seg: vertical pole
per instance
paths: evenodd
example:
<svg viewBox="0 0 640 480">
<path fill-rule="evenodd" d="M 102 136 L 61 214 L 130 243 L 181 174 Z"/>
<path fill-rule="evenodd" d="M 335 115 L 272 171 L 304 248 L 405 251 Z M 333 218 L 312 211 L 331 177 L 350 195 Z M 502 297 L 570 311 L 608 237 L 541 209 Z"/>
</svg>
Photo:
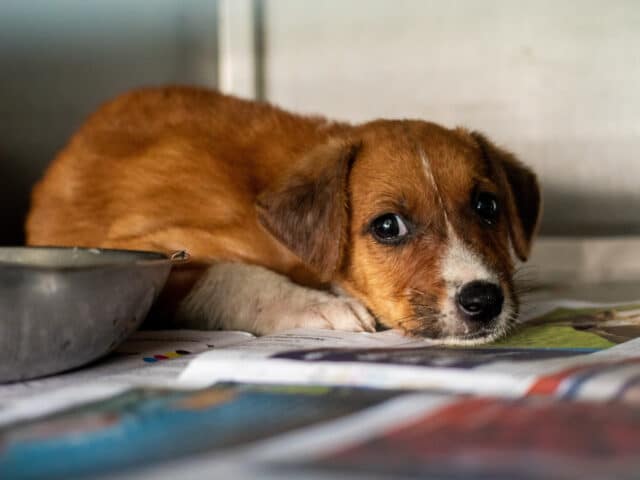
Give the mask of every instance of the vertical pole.
<svg viewBox="0 0 640 480">
<path fill-rule="evenodd" d="M 221 26 L 220 15 L 220 0 L 214 0 L 212 4 L 213 26 L 214 30 L 213 41 L 213 50 L 215 53 L 213 61 L 213 87 L 219 89 L 220 87 L 220 77 L 221 73 L 220 68 L 220 30 Z"/>
<path fill-rule="evenodd" d="M 254 74 L 255 96 L 256 100 L 263 101 L 267 99 L 266 92 L 266 32 L 265 19 L 266 0 L 253 0 L 253 6 L 252 10 L 253 18 L 253 39 L 254 59 L 255 63 Z"/>
</svg>

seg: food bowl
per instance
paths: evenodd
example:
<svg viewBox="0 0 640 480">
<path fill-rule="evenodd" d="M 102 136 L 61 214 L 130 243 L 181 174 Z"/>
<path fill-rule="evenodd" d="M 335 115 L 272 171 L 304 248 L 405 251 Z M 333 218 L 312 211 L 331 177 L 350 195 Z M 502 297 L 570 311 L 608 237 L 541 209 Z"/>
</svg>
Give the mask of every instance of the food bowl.
<svg viewBox="0 0 640 480">
<path fill-rule="evenodd" d="M 113 350 L 141 324 L 166 281 L 172 265 L 172 258 L 160 253 L 136 251 L 56 247 L 0 247 L 0 382 L 18 381 L 60 372 L 80 366 L 97 359 Z"/>
</svg>

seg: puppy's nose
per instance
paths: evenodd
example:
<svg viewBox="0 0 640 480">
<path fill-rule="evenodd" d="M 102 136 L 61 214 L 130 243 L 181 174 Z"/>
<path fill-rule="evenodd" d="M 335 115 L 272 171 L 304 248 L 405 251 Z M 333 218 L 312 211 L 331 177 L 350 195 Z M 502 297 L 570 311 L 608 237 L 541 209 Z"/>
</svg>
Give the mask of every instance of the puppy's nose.
<svg viewBox="0 0 640 480">
<path fill-rule="evenodd" d="M 500 314 L 504 301 L 504 297 L 501 288 L 496 284 L 484 281 L 473 281 L 464 285 L 457 295 L 457 301 L 460 311 L 470 320 L 484 323 L 488 322 Z"/>
</svg>

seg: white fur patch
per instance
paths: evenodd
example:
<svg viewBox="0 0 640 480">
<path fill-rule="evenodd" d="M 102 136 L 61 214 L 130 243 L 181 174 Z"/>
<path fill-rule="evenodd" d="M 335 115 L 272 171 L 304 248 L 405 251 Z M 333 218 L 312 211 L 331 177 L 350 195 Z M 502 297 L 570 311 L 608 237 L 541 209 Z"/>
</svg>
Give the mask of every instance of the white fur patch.
<svg viewBox="0 0 640 480">
<path fill-rule="evenodd" d="M 442 268 L 442 275 L 448 287 L 450 285 L 459 288 L 464 284 L 473 281 L 485 281 L 499 284 L 497 275 L 488 268 L 478 255 L 473 252 L 466 246 L 449 225 L 448 227 L 449 233 L 448 237 L 449 241 L 448 249 L 444 257 Z"/>
<path fill-rule="evenodd" d="M 361 303 L 350 297 L 304 287 L 293 283 L 289 278 L 259 266 L 237 263 L 220 263 L 212 265 L 181 304 L 178 313 L 178 326 L 184 328 L 242 330 L 261 335 L 294 328 L 320 328 L 353 331 L 375 331 L 375 319 Z"/>
<path fill-rule="evenodd" d="M 508 292 L 504 292 L 505 298 L 502 311 L 497 320 L 491 333 L 479 339 L 457 340 L 455 336 L 463 336 L 470 333 L 469 328 L 459 317 L 456 304 L 456 297 L 459 291 L 465 284 L 475 281 L 483 281 L 501 285 L 498 275 L 487 266 L 478 255 L 465 245 L 450 225 L 448 225 L 449 235 L 449 245 L 442 262 L 442 276 L 446 286 L 447 297 L 441 309 L 444 333 L 450 332 L 451 337 L 443 339 L 443 343 L 460 344 L 470 344 L 483 343 L 503 335 L 508 325 L 508 320 L 514 313 L 513 301 Z"/>
</svg>

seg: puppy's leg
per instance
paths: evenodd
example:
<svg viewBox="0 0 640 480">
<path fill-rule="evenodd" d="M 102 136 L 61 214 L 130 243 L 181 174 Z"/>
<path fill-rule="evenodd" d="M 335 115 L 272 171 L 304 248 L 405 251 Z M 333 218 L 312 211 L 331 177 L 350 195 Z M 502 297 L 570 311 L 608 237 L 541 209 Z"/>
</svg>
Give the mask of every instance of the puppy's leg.
<svg viewBox="0 0 640 480">
<path fill-rule="evenodd" d="M 211 266 L 180 305 L 175 325 L 183 328 L 243 330 L 259 335 L 269 334 L 277 331 L 296 328 L 321 328 L 354 331 L 375 331 L 375 320 L 365 307 L 355 299 L 297 285 L 288 278 L 262 267 L 238 263 L 222 263 Z"/>
</svg>

